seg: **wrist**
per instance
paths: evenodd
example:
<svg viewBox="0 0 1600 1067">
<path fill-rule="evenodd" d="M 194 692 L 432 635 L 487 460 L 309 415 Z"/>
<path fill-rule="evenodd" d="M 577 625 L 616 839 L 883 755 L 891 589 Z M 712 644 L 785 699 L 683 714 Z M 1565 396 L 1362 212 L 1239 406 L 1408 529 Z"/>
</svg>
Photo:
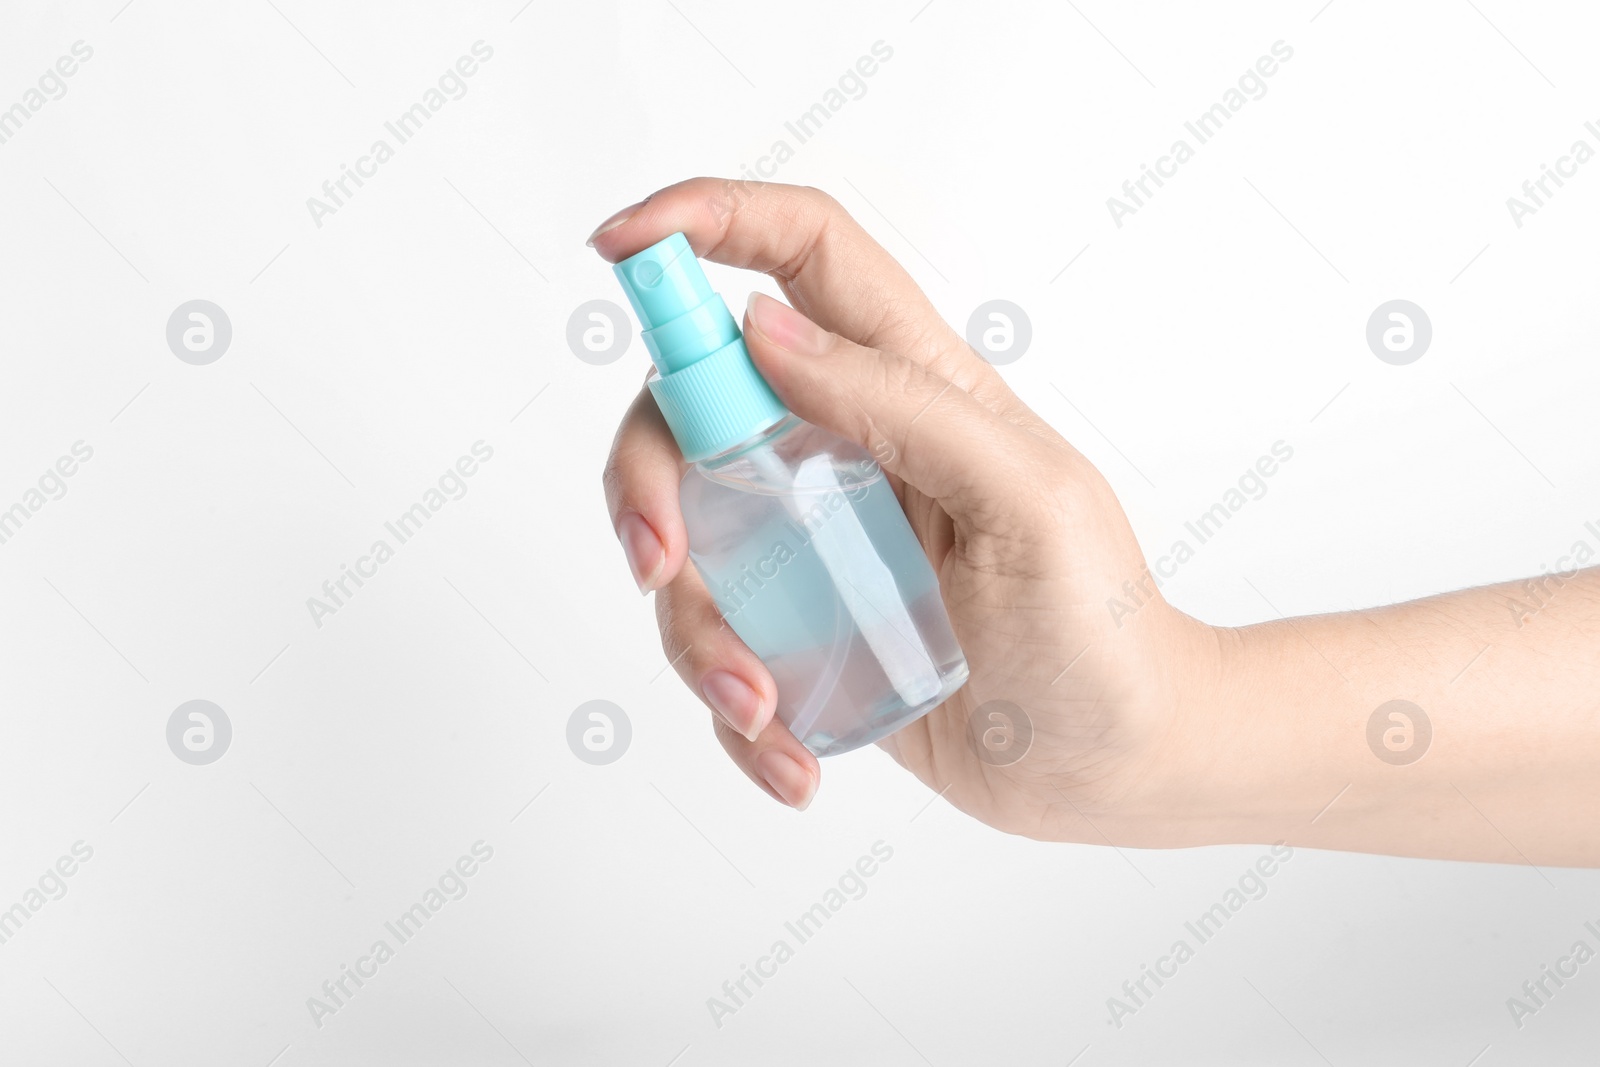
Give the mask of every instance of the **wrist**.
<svg viewBox="0 0 1600 1067">
<path fill-rule="evenodd" d="M 1268 654 L 1241 630 L 1208 625 L 1163 604 L 1164 618 L 1151 618 L 1149 674 L 1161 680 L 1149 700 L 1157 709 L 1152 730 L 1126 790 L 1097 817 L 1105 820 L 1107 835 L 1120 844 L 1151 848 L 1175 848 L 1240 842 L 1265 821 L 1255 783 L 1260 741 L 1240 732 L 1257 660 Z"/>
<path fill-rule="evenodd" d="M 1338 674 L 1308 648 L 1289 623 L 1277 623 L 1237 628 L 1212 626 L 1184 617 L 1188 625 L 1173 697 L 1170 733 L 1154 766 L 1154 790 L 1140 820 L 1146 827 L 1141 835 L 1155 848 L 1229 844 L 1259 844 L 1298 839 L 1294 824 L 1307 824 L 1348 782 L 1332 753 L 1336 738 L 1317 735 L 1331 724 L 1312 707 L 1311 691 L 1328 691 L 1328 674 L 1337 686 Z"/>
</svg>

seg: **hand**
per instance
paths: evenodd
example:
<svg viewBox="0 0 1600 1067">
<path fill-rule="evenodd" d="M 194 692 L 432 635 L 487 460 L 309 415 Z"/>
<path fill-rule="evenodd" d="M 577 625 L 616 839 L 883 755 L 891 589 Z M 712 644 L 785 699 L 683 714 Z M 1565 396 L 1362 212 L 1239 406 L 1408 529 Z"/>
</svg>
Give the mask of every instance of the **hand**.
<svg viewBox="0 0 1600 1067">
<path fill-rule="evenodd" d="M 1087 460 L 1016 397 L 993 368 L 941 319 L 905 270 L 831 198 L 815 189 L 697 179 L 670 187 L 604 222 L 590 243 L 614 263 L 681 229 L 699 257 L 773 275 L 793 306 L 756 295 L 745 316 L 745 339 L 758 368 L 794 414 L 871 450 L 880 459 L 935 570 L 971 675 L 956 697 L 880 743 L 896 760 L 956 806 L 997 828 L 1038 838 L 1099 842 L 1110 825 L 1124 842 L 1187 842 L 1169 818 L 1180 732 L 1214 687 L 1220 646 L 1212 630 L 1166 605 L 1149 581 L 1140 549 L 1111 489 Z M 648 390 L 641 390 L 617 434 L 603 480 L 612 518 L 641 591 L 654 591 L 665 653 L 686 683 L 712 707 L 718 740 L 746 774 L 778 800 L 803 809 L 820 783 L 820 764 L 773 715 L 777 690 L 767 670 L 724 622 L 687 555 L 687 539 L 677 497 L 684 464 Z M 992 700 L 1016 705 L 1031 723 L 1032 743 L 1023 757 L 1004 766 L 983 757 L 974 739 L 988 728 Z M 1119 625 L 1106 605 L 1143 577 L 1145 603 Z"/>
</svg>

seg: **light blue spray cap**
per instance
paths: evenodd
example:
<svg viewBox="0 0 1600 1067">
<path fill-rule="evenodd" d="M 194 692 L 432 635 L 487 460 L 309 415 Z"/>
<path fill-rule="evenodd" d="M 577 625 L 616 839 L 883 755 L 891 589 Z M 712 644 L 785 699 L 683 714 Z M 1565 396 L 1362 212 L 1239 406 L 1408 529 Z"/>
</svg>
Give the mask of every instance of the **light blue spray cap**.
<svg viewBox="0 0 1600 1067">
<path fill-rule="evenodd" d="M 647 383 L 686 460 L 696 462 L 729 450 L 789 414 L 752 363 L 741 332 L 722 298 L 712 289 L 684 234 L 679 231 L 612 267 L 643 327 L 643 338 L 658 372 Z"/>
</svg>

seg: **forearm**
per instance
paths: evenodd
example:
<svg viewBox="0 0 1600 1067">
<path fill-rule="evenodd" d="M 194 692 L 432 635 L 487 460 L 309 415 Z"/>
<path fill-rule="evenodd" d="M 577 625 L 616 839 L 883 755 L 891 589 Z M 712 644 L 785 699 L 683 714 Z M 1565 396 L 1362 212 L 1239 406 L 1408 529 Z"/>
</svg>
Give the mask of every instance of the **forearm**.
<svg viewBox="0 0 1600 1067">
<path fill-rule="evenodd" d="M 1560 865 L 1600 865 L 1600 569 L 1546 581 L 1536 601 L 1520 582 L 1468 590 L 1381 609 L 1289 620 L 1220 632 L 1219 705 L 1210 711 L 1195 748 L 1208 796 L 1197 802 L 1193 829 L 1211 840 L 1258 841 L 1423 857 Z M 1399 705 L 1378 709 L 1396 699 L 1417 706 L 1423 715 Z"/>
</svg>

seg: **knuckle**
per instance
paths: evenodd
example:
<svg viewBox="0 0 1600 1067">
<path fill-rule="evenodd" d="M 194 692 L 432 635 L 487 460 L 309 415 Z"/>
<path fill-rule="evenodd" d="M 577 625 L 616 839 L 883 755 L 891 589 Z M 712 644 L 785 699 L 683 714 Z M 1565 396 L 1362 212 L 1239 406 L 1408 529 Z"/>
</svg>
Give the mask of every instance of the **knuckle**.
<svg viewBox="0 0 1600 1067">
<path fill-rule="evenodd" d="M 624 511 L 634 506 L 642 485 L 652 467 L 639 447 L 619 443 L 613 450 L 602 471 L 602 487 L 614 523 Z"/>
<path fill-rule="evenodd" d="M 613 451 L 608 458 L 601 475 L 602 488 L 613 522 L 617 519 L 624 498 L 625 478 L 617 452 Z"/>
<path fill-rule="evenodd" d="M 700 588 L 691 568 L 687 567 L 680 576 L 655 594 L 655 611 L 663 652 L 682 678 L 693 687 L 700 675 L 730 655 L 729 638 L 733 638 L 709 594 Z"/>
<path fill-rule="evenodd" d="M 729 755 L 735 757 L 740 750 L 750 746 L 750 742 L 739 734 L 720 716 L 713 713 L 709 717 L 712 723 L 714 735 L 718 741 Z"/>
<path fill-rule="evenodd" d="M 843 215 L 847 213 L 840 201 L 827 191 L 817 186 L 808 185 L 799 187 L 803 195 L 810 200 L 814 208 L 825 215 Z"/>
<path fill-rule="evenodd" d="M 654 499 L 653 489 L 658 479 L 664 479 L 668 468 L 675 460 L 666 460 L 657 444 L 648 437 L 639 418 L 631 412 L 619 427 L 601 474 L 602 488 L 614 523 L 621 513 L 644 499 Z"/>
<path fill-rule="evenodd" d="M 924 366 L 904 356 L 896 354 L 883 354 L 879 362 L 884 366 L 887 386 L 901 392 L 930 402 L 950 384 Z"/>
<path fill-rule="evenodd" d="M 725 231 L 733 218 L 743 211 L 758 190 L 755 184 L 745 179 L 705 179 L 704 202 L 714 231 Z"/>
<path fill-rule="evenodd" d="M 670 586 L 658 591 L 655 597 L 656 616 L 663 651 L 669 661 L 683 674 L 693 646 L 690 623 L 682 609 L 681 599 Z"/>
<path fill-rule="evenodd" d="M 1047 539 L 1068 535 L 1104 512 L 1094 497 L 1092 481 L 1085 476 L 1085 471 L 1056 449 L 1037 446 L 1018 450 L 1011 459 L 1017 466 L 1017 477 L 1037 486 L 1037 491 L 1019 501 L 1028 513 L 1029 527 Z"/>
</svg>

